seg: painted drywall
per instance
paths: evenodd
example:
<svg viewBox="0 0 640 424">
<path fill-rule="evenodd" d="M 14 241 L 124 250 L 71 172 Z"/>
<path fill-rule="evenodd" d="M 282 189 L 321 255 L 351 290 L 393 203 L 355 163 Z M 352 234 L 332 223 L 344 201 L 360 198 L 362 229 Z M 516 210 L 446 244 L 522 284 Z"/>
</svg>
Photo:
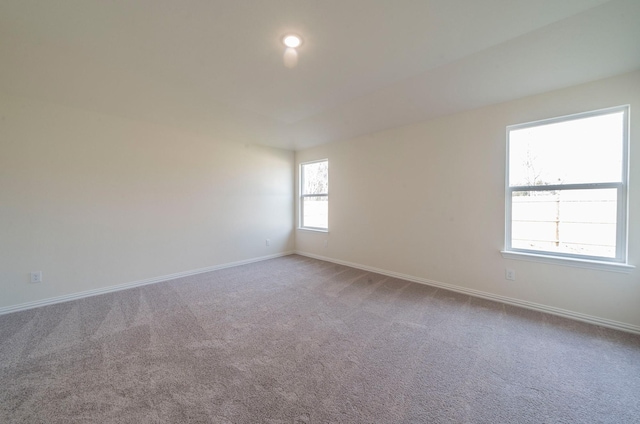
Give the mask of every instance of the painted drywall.
<svg viewBox="0 0 640 424">
<path fill-rule="evenodd" d="M 296 152 L 296 163 L 325 158 L 329 158 L 329 234 L 296 230 L 296 249 L 301 252 L 453 285 L 458 287 L 539 304 L 640 327 L 640 271 L 637 267 L 630 274 L 505 259 L 499 254 L 504 244 L 505 126 L 625 104 L 631 104 L 629 223 L 629 264 L 640 266 L 640 168 L 640 113 L 640 71 L 616 77 L 381 132 L 342 142 L 329 144 Z M 516 282 L 505 280 L 505 268 L 516 270 Z"/>
<path fill-rule="evenodd" d="M 194 136 L 165 127 L 3 94 L 0 98 L 0 308 L 197 269 L 290 251 L 294 247 L 293 224 L 294 154 L 288 151 Z M 29 282 L 29 271 L 42 271 L 44 281 L 38 285 Z"/>
</svg>

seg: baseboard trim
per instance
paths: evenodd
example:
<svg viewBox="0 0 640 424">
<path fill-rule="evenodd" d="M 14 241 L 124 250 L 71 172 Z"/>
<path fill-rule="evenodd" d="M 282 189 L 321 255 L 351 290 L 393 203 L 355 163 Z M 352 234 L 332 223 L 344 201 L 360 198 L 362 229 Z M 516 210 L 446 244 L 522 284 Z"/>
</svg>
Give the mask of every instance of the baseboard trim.
<svg viewBox="0 0 640 424">
<path fill-rule="evenodd" d="M 538 311 L 571 319 L 613 329 L 636 334 L 640 334 L 640 326 L 625 323 L 589 315 L 554 307 L 495 294 L 453 285 L 432 280 L 395 272 L 373 267 L 323 256 L 301 251 L 295 251 L 295 254 L 342 265 L 405 280 L 440 288 L 472 296 Z"/>
<path fill-rule="evenodd" d="M 293 251 L 286 251 L 280 253 L 244 260 L 217 265 L 191 270 L 125 283 L 112 286 L 73 293 L 68 295 L 59 296 L 5 307 L 0 307 L 0 315 L 65 302 L 97 295 L 119 291 L 141 286 L 162 282 L 184 277 L 248 264 L 290 255 L 296 253 Z"/>
</svg>

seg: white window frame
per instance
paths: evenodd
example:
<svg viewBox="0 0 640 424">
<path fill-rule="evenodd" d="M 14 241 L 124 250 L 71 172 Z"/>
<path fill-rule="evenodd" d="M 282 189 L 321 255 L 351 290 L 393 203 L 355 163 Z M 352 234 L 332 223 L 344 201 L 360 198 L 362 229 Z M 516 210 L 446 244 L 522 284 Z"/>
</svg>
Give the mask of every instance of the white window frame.
<svg viewBox="0 0 640 424">
<path fill-rule="evenodd" d="M 298 220 L 299 224 L 298 229 L 305 230 L 324 232 L 328 232 L 328 222 L 326 227 L 318 227 L 304 226 L 304 198 L 309 197 L 328 197 L 329 193 L 313 194 L 303 194 L 304 181 L 304 177 L 303 166 L 323 162 L 327 162 L 327 169 L 329 165 L 329 162 L 327 158 L 323 159 L 311 161 L 300 163 L 299 168 L 299 211 Z"/>
<path fill-rule="evenodd" d="M 628 180 L 629 168 L 628 164 L 629 154 L 629 105 L 615 107 L 580 113 L 526 123 L 507 126 L 506 131 L 506 163 L 505 186 L 505 247 L 502 253 L 503 257 L 510 259 L 520 259 L 566 265 L 626 272 L 635 267 L 628 265 Z M 623 112 L 622 169 L 621 182 L 610 182 L 532 186 L 510 186 L 509 182 L 510 156 L 510 132 L 515 130 L 604 115 Z M 517 191 L 533 191 L 602 189 L 617 189 L 616 258 L 593 256 L 516 248 L 512 248 L 512 205 L 513 193 Z"/>
</svg>

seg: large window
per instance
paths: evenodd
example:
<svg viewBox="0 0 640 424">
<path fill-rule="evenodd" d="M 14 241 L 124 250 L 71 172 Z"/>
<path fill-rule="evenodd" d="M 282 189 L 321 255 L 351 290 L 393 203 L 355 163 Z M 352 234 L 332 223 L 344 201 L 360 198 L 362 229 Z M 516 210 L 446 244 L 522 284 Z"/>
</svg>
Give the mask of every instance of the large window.
<svg viewBox="0 0 640 424">
<path fill-rule="evenodd" d="M 628 122 L 629 106 L 625 106 L 507 127 L 506 251 L 588 260 L 626 263 L 627 228 Z"/>
<path fill-rule="evenodd" d="M 313 162 L 304 163 L 300 165 L 300 227 L 303 228 L 317 230 L 328 230 L 328 160 L 322 160 Z"/>
</svg>

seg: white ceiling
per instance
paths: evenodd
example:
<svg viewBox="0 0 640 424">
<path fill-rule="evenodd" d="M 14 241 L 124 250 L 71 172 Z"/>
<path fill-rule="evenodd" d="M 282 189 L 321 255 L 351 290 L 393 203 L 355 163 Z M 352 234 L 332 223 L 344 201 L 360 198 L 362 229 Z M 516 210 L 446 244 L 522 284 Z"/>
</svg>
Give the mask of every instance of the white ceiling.
<svg viewBox="0 0 640 424">
<path fill-rule="evenodd" d="M 640 69 L 640 0 L 156 0 L 1 0 L 0 5 L 0 91 L 133 119 L 173 126 L 208 137 L 294 149 L 334 141 L 452 113 Z M 305 37 L 296 69 L 283 67 L 281 36 L 290 30 Z"/>
</svg>

